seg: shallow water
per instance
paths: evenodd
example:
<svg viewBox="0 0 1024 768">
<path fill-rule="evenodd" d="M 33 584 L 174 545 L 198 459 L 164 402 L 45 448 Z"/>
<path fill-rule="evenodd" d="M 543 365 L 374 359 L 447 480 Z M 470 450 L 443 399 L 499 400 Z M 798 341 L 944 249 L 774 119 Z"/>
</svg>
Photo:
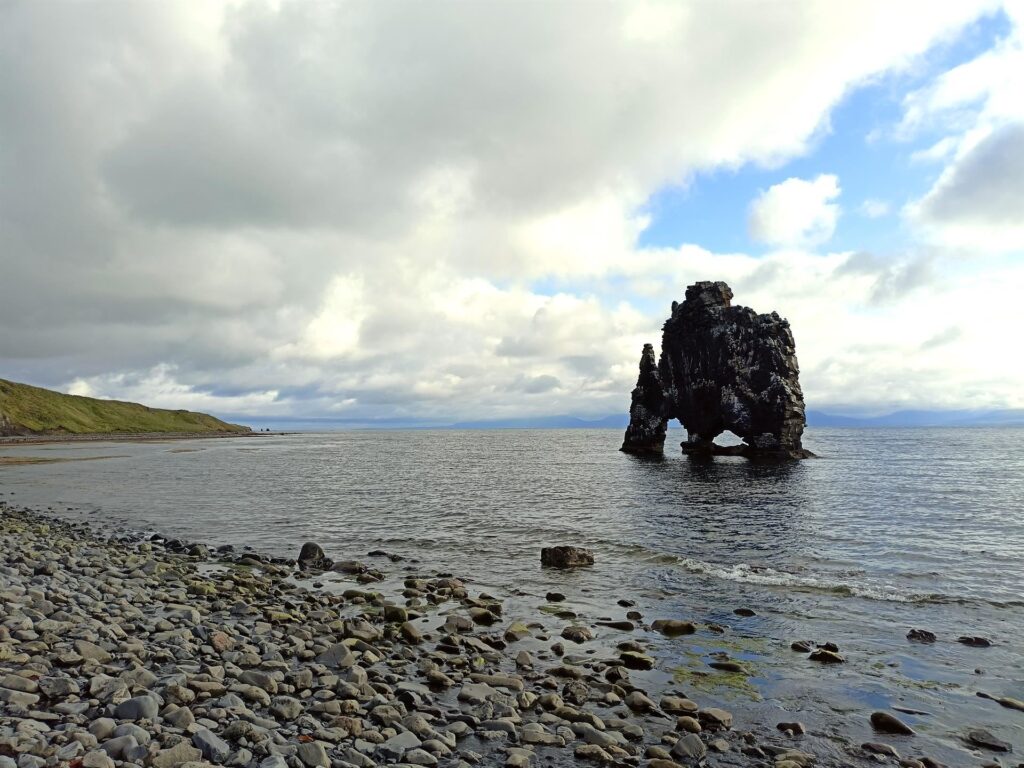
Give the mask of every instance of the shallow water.
<svg viewBox="0 0 1024 768">
<path fill-rule="evenodd" d="M 976 691 L 1024 698 L 1024 429 L 810 429 L 805 444 L 823 458 L 784 465 L 758 465 L 739 458 L 687 459 L 671 450 L 663 461 L 621 455 L 618 430 L 382 431 L 142 444 L 72 444 L 0 448 L 0 456 L 75 458 L 110 456 L 96 461 L 0 466 L 0 491 L 8 500 L 133 528 L 294 556 L 303 541 L 315 539 L 335 558 L 358 558 L 378 547 L 472 579 L 478 588 L 508 596 L 514 610 L 533 611 L 549 589 L 564 592 L 580 615 L 623 617 L 616 599 L 632 598 L 648 618 L 677 617 L 729 625 L 727 634 L 701 633 L 687 640 L 657 641 L 663 674 L 675 670 L 681 686 L 770 723 L 798 719 L 824 738 L 873 740 L 865 712 L 894 705 L 923 710 L 929 715 L 903 717 L 923 734 L 899 749 L 907 755 L 925 750 L 954 764 L 978 763 L 959 738 L 967 726 L 985 726 L 1024 750 L 1024 715 L 976 697 Z M 594 548 L 597 566 L 564 574 L 539 568 L 539 547 L 562 542 Z M 791 640 L 838 642 L 849 663 L 826 669 L 787 649 Z M 755 674 L 750 680 L 707 673 L 708 654 L 717 651 L 748 660 Z M 928 628 L 940 636 L 935 646 L 909 643 L 904 636 L 911 627 Z M 962 634 L 990 636 L 995 647 L 971 650 L 954 642 Z M 732 614 L 741 605 L 758 613 L 746 619 Z"/>
</svg>

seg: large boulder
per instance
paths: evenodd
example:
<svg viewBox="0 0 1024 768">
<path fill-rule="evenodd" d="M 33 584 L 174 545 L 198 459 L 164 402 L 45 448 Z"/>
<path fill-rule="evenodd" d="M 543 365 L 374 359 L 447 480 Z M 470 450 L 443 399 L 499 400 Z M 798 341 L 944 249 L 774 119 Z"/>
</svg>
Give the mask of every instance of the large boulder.
<svg viewBox="0 0 1024 768">
<path fill-rule="evenodd" d="M 736 454 L 756 458 L 804 458 L 812 455 L 802 447 L 801 439 L 805 424 L 805 411 L 793 336 L 788 322 L 776 313 L 758 314 L 748 307 L 732 306 L 733 291 L 723 282 L 704 282 L 688 286 L 683 303 L 673 302 L 672 314 L 663 327 L 661 356 L 655 365 L 654 347 L 646 344 L 641 355 L 639 379 L 632 395 L 630 421 L 621 450 L 639 454 L 661 453 L 668 421 L 677 418 L 689 434 L 683 451 L 693 454 Z M 727 430 L 743 439 L 743 446 L 716 446 L 714 439 Z"/>
<path fill-rule="evenodd" d="M 327 557 L 324 551 L 319 545 L 314 542 L 305 542 L 302 547 L 299 555 L 297 559 L 297 564 L 300 570 L 330 570 L 333 566 L 333 561 Z"/>
<path fill-rule="evenodd" d="M 541 561 L 544 566 L 559 568 L 571 568 L 595 564 L 592 550 L 570 546 L 542 547 L 541 554 Z"/>
</svg>

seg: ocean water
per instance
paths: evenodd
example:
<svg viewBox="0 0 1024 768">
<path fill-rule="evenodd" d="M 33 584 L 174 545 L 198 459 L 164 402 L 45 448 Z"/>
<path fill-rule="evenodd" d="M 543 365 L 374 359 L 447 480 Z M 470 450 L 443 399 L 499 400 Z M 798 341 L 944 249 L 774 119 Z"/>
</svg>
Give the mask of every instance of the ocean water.
<svg viewBox="0 0 1024 768">
<path fill-rule="evenodd" d="M 534 619 L 547 591 L 561 591 L 582 618 L 623 617 L 617 599 L 632 599 L 647 618 L 683 618 L 727 627 L 724 633 L 702 632 L 687 639 L 652 638 L 663 685 L 676 684 L 700 700 L 722 703 L 748 722 L 803 721 L 823 749 L 841 757 L 849 745 L 875 739 L 865 718 L 873 709 L 896 706 L 923 712 L 900 715 L 920 732 L 903 754 L 931 754 L 953 764 L 976 764 L 981 758 L 961 738 L 968 727 L 984 726 L 1024 751 L 1024 715 L 976 696 L 981 692 L 1024 699 L 1024 429 L 1017 428 L 925 429 L 809 429 L 804 443 L 821 458 L 786 464 L 753 464 L 742 458 L 689 459 L 675 452 L 682 432 L 672 431 L 664 460 L 622 455 L 619 430 L 363 431 L 185 442 L 64 444 L 0 448 L 0 454 L 93 460 L 0 467 L 0 492 L 5 500 L 114 526 L 294 556 L 304 541 L 317 540 L 336 559 L 361 559 L 378 547 L 405 557 L 398 566 L 454 573 L 509 601 L 510 612 Z M 598 561 L 593 568 L 562 573 L 539 567 L 539 550 L 554 543 L 592 547 Z M 798 639 L 836 642 L 848 662 L 825 668 L 788 649 Z M 747 662 L 755 674 L 746 680 L 709 673 L 706 661 L 722 651 Z M 934 645 L 913 644 L 904 637 L 910 628 L 928 629 L 940 637 Z M 962 634 L 991 638 L 991 648 L 968 648 L 955 641 Z M 732 613 L 740 607 L 753 609 L 752 618 Z"/>
</svg>

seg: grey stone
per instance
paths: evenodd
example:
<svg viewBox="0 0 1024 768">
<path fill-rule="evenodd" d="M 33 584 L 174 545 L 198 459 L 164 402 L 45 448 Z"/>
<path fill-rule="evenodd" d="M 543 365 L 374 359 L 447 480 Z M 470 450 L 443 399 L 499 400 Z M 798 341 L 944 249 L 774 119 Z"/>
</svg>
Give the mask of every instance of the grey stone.
<svg viewBox="0 0 1024 768">
<path fill-rule="evenodd" d="M 297 750 L 297 756 L 307 768 L 330 768 L 331 762 L 323 745 L 320 742 L 315 741 L 299 744 Z"/>
<path fill-rule="evenodd" d="M 112 718 L 97 718 L 90 723 L 87 730 L 98 740 L 106 740 L 112 736 L 118 724 Z"/>
<path fill-rule="evenodd" d="M 1008 752 L 1012 751 L 1012 745 L 1009 743 L 998 738 L 987 730 L 982 728 L 970 730 L 967 735 L 967 740 L 973 744 L 993 751 L 1002 752 Z"/>
<path fill-rule="evenodd" d="M 84 640 L 76 640 L 74 644 L 77 652 L 83 659 L 92 660 L 96 661 L 101 664 L 108 664 L 112 659 L 111 654 L 99 646 L 91 642 Z"/>
<path fill-rule="evenodd" d="M 135 721 L 140 720 L 154 720 L 159 712 L 160 702 L 154 695 L 145 694 L 128 699 L 117 705 L 114 713 L 116 718 Z"/>
<path fill-rule="evenodd" d="M 83 768 L 114 768 L 114 762 L 104 751 L 96 750 L 85 754 L 82 759 L 82 764 Z"/>
<path fill-rule="evenodd" d="M 700 761 L 706 756 L 707 752 L 706 746 L 701 740 L 699 736 L 693 733 L 687 733 L 678 740 L 673 746 L 670 751 L 672 758 L 678 761 L 689 763 L 695 763 Z"/>
<path fill-rule="evenodd" d="M 109 755 L 116 759 L 122 759 L 124 752 L 129 749 L 139 745 L 134 736 L 130 735 L 122 735 L 107 740 L 102 744 L 100 748 Z"/>
<path fill-rule="evenodd" d="M 405 731 L 397 734 L 376 747 L 376 754 L 380 757 L 386 760 L 397 761 L 401 759 L 407 751 L 421 747 L 421 741 L 416 735 L 409 731 Z"/>
<path fill-rule="evenodd" d="M 133 723 L 125 723 L 116 727 L 113 733 L 114 738 L 129 735 L 135 738 L 138 744 L 143 745 L 148 744 L 151 739 L 151 734 L 145 729 Z"/>
<path fill-rule="evenodd" d="M 0 688 L 0 701 L 22 707 L 27 709 L 33 707 L 40 699 L 39 695 L 33 693 L 5 688 Z"/>
<path fill-rule="evenodd" d="M 302 703 L 295 698 L 284 696 L 278 696 L 273 699 L 270 706 L 270 711 L 279 718 L 290 721 L 296 719 L 302 714 L 303 708 Z"/>
<path fill-rule="evenodd" d="M 422 749 L 417 748 L 411 750 L 405 754 L 403 761 L 412 765 L 429 766 L 436 766 L 438 762 L 437 758 Z"/>
<path fill-rule="evenodd" d="M 908 725 L 898 718 L 888 712 L 880 711 L 875 711 L 870 717 L 870 721 L 873 728 L 880 733 L 912 735 L 916 732 Z"/>
<path fill-rule="evenodd" d="M 39 680 L 39 686 L 43 693 L 50 699 L 57 699 L 64 698 L 72 694 L 76 695 L 80 693 L 80 688 L 76 681 L 69 678 L 61 677 L 44 677 Z"/>
<path fill-rule="evenodd" d="M 152 768 L 174 768 L 188 762 L 194 762 L 200 760 L 202 756 L 202 751 L 192 746 L 186 741 L 182 741 L 170 748 L 161 750 L 158 754 L 154 756 L 151 762 Z"/>
<path fill-rule="evenodd" d="M 719 708 L 709 707 L 699 711 L 698 718 L 704 727 L 712 729 L 727 729 L 731 728 L 733 720 L 733 715 L 727 711 Z"/>
<path fill-rule="evenodd" d="M 179 729 L 184 730 L 195 723 L 195 718 L 191 710 L 186 707 L 181 707 L 176 710 L 166 715 L 164 720 Z"/>
<path fill-rule="evenodd" d="M 457 695 L 458 700 L 470 703 L 482 703 L 498 694 L 498 691 L 485 683 L 466 683 L 462 687 Z"/>
<path fill-rule="evenodd" d="M 194 732 L 192 736 L 192 742 L 194 746 L 200 750 L 202 754 L 206 759 L 216 763 L 222 762 L 228 757 L 231 752 L 231 747 L 227 742 L 208 729 L 203 728 Z"/>
<path fill-rule="evenodd" d="M 36 693 L 39 689 L 39 682 L 16 674 L 6 674 L 0 682 L 0 687 L 30 693 Z"/>
<path fill-rule="evenodd" d="M 355 664 L 355 656 L 347 646 L 341 643 L 336 643 L 331 646 L 316 658 L 317 662 L 326 666 L 334 668 L 345 667 L 349 667 Z"/>
</svg>

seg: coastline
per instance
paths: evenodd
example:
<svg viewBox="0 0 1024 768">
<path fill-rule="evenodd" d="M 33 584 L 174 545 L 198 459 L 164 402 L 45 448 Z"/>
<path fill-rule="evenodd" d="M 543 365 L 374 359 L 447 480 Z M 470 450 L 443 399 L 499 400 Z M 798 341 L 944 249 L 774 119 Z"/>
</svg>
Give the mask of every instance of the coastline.
<svg viewBox="0 0 1024 768">
<path fill-rule="evenodd" d="M 15 727 L 0 727 L 0 754 L 42 768 L 34 759 L 81 760 L 82 768 L 112 768 L 119 764 L 167 768 L 197 762 L 265 768 L 341 768 L 397 762 L 416 765 L 574 765 L 581 761 L 662 768 L 703 763 L 801 768 L 808 765 L 873 764 L 875 756 L 915 750 L 912 735 L 879 736 L 875 743 L 839 745 L 804 731 L 800 723 L 744 722 L 656 668 L 645 642 L 657 623 L 635 613 L 617 621 L 581 623 L 550 594 L 548 608 L 528 617 L 506 615 L 504 602 L 453 576 L 372 552 L 389 572 L 354 562 L 336 563 L 330 575 L 345 574 L 352 586 L 334 594 L 324 589 L 318 573 L 296 571 L 292 560 L 122 533 L 107 537 L 88 526 L 0 504 L 4 584 L 0 596 L 10 610 L 0 632 L 0 710 Z M 943 764 L 926 756 L 901 761 L 908 768 Z M 720 674 L 734 674 L 743 661 L 721 658 Z M 672 625 L 682 644 L 694 628 L 681 621 Z M 569 621 L 559 632 L 552 622 Z"/>
<path fill-rule="evenodd" d="M 77 434 L 43 434 L 4 436 L 0 435 L 0 446 L 54 444 L 73 442 L 157 442 L 167 440 L 217 439 L 279 436 L 292 433 L 278 432 L 207 432 L 203 433 L 169 432 L 167 433 L 99 433 Z"/>
</svg>

